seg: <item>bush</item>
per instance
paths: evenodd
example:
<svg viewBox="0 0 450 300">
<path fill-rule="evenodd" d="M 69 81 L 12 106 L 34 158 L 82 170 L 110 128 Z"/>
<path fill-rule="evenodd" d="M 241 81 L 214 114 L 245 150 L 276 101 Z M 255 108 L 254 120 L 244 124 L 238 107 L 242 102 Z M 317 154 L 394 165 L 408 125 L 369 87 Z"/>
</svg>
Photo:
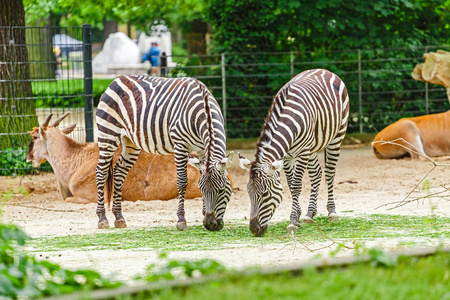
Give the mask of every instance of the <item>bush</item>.
<svg viewBox="0 0 450 300">
<path fill-rule="evenodd" d="M 27 151 L 23 149 L 7 148 L 0 152 L 0 175 L 9 176 L 13 176 L 29 174 L 33 173 L 37 170 L 44 171 L 52 171 L 51 165 L 47 162 L 41 165 L 37 168 L 33 168 L 31 164 L 26 162 L 26 157 Z"/>
<path fill-rule="evenodd" d="M 113 288 L 118 287 L 121 283 L 114 283 L 101 277 L 99 273 L 89 270 L 72 271 L 66 270 L 55 264 L 45 261 L 38 261 L 34 258 L 20 251 L 19 247 L 24 245 L 28 237 L 22 230 L 13 225 L 0 224 L 0 299 L 34 298 L 71 293 L 78 291 L 87 291 L 100 288 Z"/>
</svg>

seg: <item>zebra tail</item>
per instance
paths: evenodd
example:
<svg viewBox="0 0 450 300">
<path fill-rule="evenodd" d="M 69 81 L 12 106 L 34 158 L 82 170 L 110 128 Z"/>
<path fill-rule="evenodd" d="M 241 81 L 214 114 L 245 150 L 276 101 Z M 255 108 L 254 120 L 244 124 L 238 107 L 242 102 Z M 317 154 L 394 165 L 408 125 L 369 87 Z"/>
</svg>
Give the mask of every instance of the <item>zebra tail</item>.
<svg viewBox="0 0 450 300">
<path fill-rule="evenodd" d="M 107 180 L 105 186 L 105 201 L 107 204 L 109 209 L 111 206 L 111 199 L 113 195 L 113 163 L 111 162 L 108 172 Z"/>
</svg>

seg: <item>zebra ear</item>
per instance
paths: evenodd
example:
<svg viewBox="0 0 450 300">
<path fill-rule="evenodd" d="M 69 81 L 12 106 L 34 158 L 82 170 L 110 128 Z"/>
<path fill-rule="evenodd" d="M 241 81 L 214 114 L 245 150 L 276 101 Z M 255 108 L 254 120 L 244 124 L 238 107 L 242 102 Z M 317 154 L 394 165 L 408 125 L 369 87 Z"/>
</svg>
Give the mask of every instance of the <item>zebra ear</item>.
<svg viewBox="0 0 450 300">
<path fill-rule="evenodd" d="M 222 172 L 223 171 L 227 169 L 231 164 L 233 159 L 234 154 L 232 150 L 227 156 L 228 157 L 223 158 L 217 165 L 217 169 Z"/>
<path fill-rule="evenodd" d="M 267 171 L 267 175 L 271 176 L 277 172 L 280 172 L 282 168 L 283 164 L 283 160 L 279 160 L 274 162 L 273 162 L 269 167 Z"/>
<path fill-rule="evenodd" d="M 188 156 L 188 160 L 189 164 L 193 166 L 198 169 L 201 173 L 205 170 L 206 167 L 204 161 L 201 161 L 198 156 L 196 156 L 189 154 Z"/>
<path fill-rule="evenodd" d="M 250 171 L 251 163 L 250 161 L 239 153 L 238 152 L 239 157 L 240 167 L 245 170 Z"/>
</svg>

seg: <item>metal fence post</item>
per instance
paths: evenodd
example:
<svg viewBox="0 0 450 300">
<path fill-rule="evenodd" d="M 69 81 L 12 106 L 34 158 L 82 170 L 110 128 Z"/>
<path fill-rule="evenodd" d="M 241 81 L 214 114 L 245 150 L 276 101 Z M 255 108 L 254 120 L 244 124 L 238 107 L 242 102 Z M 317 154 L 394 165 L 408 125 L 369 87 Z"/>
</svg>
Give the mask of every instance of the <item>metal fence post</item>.
<svg viewBox="0 0 450 300">
<path fill-rule="evenodd" d="M 358 87 L 359 107 L 359 129 L 360 133 L 363 133 L 363 122 L 362 117 L 363 119 L 362 110 L 362 85 L 361 66 L 361 51 L 362 50 L 358 49 Z"/>
<path fill-rule="evenodd" d="M 94 142 L 93 125 L 93 92 L 92 69 L 92 36 L 91 25 L 87 24 L 82 26 L 83 50 L 84 74 L 84 87 L 85 109 L 85 124 L 86 142 Z"/>
<path fill-rule="evenodd" d="M 291 50 L 290 55 L 290 70 L 291 78 L 295 77 L 294 76 L 294 54 Z"/>
<path fill-rule="evenodd" d="M 428 82 L 425 82 L 425 109 L 427 116 L 429 113 L 429 86 Z M 428 51 L 428 47 L 425 47 L 425 53 L 429 52 Z"/>
<path fill-rule="evenodd" d="M 224 127 L 226 134 L 227 132 L 227 110 L 226 91 L 226 79 L 225 60 L 225 53 L 222 53 L 221 56 L 221 66 L 222 86 L 222 112 L 224 120 Z"/>
</svg>

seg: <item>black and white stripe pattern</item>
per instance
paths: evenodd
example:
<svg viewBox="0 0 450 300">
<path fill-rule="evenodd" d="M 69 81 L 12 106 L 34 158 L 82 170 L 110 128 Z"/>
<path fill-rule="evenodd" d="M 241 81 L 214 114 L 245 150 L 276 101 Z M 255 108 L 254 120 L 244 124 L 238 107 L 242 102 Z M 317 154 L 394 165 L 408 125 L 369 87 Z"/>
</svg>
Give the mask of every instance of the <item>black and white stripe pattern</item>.
<svg viewBox="0 0 450 300">
<path fill-rule="evenodd" d="M 225 169 L 231 164 L 232 157 L 226 157 L 226 140 L 221 112 L 216 100 L 204 84 L 193 78 L 159 78 L 140 75 L 123 75 L 113 81 L 102 96 L 96 114 L 100 155 L 96 171 L 98 192 L 98 200 L 97 213 L 99 217 L 99 228 L 109 228 L 105 213 L 105 195 L 104 190 L 107 180 L 114 182 L 113 203 L 112 210 L 116 218 L 115 227 L 127 227 L 121 211 L 122 186 L 128 172 L 135 162 L 141 150 L 164 155 L 174 153 L 177 170 L 177 186 L 179 194 L 178 217 L 177 228 L 187 229 L 184 213 L 184 195 L 188 183 L 187 172 L 188 159 L 201 171 L 200 186 L 203 196 L 204 206 L 203 211 L 205 216 L 204 225 L 208 230 L 220 230 L 223 226 L 223 215 L 231 194 L 231 185 Z M 110 177 L 112 157 L 120 142 L 124 146 L 120 157 Z M 199 157 L 189 157 L 189 152 L 197 151 Z"/>
<path fill-rule="evenodd" d="M 311 194 L 307 213 L 304 222 L 312 222 L 313 218 L 317 211 L 317 197 L 322 174 L 322 170 L 318 161 L 318 151 L 325 150 L 325 175 L 328 187 L 328 198 L 327 207 L 329 214 L 329 218 L 333 220 L 337 218 L 334 201 L 333 186 L 336 166 L 340 152 L 340 145 L 346 133 L 349 109 L 349 100 L 345 84 L 338 76 L 326 70 L 320 69 L 315 69 L 300 73 L 282 87 L 275 97 L 274 101 L 268 115 L 256 149 L 255 161 L 252 162 L 241 156 L 240 162 L 242 167 L 250 171 L 250 177 L 248 187 L 251 203 L 250 230 L 257 235 L 264 234 L 268 223 L 282 199 L 282 190 L 279 178 L 279 172 L 284 169 L 293 201 L 288 230 L 293 230 L 299 221 L 301 210 L 298 200 L 301 192 L 303 172 L 307 169 L 311 180 Z"/>
</svg>

